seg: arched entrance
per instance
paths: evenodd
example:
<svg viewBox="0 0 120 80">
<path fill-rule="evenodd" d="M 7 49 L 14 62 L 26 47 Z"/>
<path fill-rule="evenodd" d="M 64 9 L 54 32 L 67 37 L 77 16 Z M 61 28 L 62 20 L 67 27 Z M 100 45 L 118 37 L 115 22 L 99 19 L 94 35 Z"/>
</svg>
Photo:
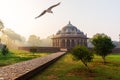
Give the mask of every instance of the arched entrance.
<svg viewBox="0 0 120 80">
<path fill-rule="evenodd" d="M 65 39 L 62 39 L 61 43 L 61 47 L 64 48 L 65 48 Z"/>
<path fill-rule="evenodd" d="M 68 49 L 70 46 L 70 41 L 71 40 L 67 39 L 66 46 Z"/>
</svg>

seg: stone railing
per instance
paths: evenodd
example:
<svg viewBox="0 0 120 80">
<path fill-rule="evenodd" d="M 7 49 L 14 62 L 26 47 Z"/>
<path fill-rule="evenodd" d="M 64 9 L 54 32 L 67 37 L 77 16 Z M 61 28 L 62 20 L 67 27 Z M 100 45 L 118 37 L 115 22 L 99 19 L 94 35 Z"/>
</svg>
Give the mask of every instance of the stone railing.
<svg viewBox="0 0 120 80">
<path fill-rule="evenodd" d="M 39 72 L 43 69 L 47 67 L 52 63 L 65 54 L 65 52 L 58 52 L 56 53 L 50 54 L 50 55 L 34 59 L 27 61 L 22 62 L 7 66 L 3 67 L 0 68 L 0 80 L 27 80 L 32 76 L 38 72 Z"/>
</svg>

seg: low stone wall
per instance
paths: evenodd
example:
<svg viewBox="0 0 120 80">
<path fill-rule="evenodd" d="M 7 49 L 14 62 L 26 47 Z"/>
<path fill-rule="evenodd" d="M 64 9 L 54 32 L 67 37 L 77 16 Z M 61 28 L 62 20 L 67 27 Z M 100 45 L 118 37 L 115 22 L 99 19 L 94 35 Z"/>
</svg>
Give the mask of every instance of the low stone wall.
<svg viewBox="0 0 120 80">
<path fill-rule="evenodd" d="M 56 52 L 58 53 L 54 53 L 50 55 L 34 59 L 27 61 L 22 62 L 7 66 L 3 67 L 0 68 L 0 80 L 28 80 L 29 78 L 30 77 L 38 72 L 49 65 L 53 62 L 57 60 L 59 58 L 65 54 L 65 52 Z"/>
<path fill-rule="evenodd" d="M 112 53 L 116 53 L 119 54 L 120 52 L 120 48 L 114 48 L 113 50 L 112 48 Z M 92 48 L 87 48 L 91 51 L 94 51 L 94 49 Z"/>
<path fill-rule="evenodd" d="M 56 52 L 60 51 L 60 48 L 54 47 L 18 47 L 18 49 L 23 50 L 29 51 L 32 52 L 32 50 L 36 50 L 33 52 Z"/>
<path fill-rule="evenodd" d="M 120 48 L 114 48 L 112 51 L 112 53 L 120 53 Z"/>
<path fill-rule="evenodd" d="M 61 49 L 57 47 L 20 47 L 17 49 L 24 50 L 32 52 L 32 50 L 36 52 L 54 52 L 52 53 L 60 51 Z M 120 53 L 120 48 L 114 48 L 112 51 L 112 53 Z M 70 48 L 66 50 L 69 52 L 73 49 L 72 48 Z M 89 48 L 89 50 L 93 51 L 93 48 Z"/>
</svg>

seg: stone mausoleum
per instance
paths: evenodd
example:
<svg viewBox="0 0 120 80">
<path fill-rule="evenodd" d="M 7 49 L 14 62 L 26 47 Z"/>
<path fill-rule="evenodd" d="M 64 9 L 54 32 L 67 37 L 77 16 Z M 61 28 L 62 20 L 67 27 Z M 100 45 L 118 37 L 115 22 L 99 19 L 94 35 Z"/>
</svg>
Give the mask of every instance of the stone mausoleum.
<svg viewBox="0 0 120 80">
<path fill-rule="evenodd" d="M 56 47 L 68 49 L 75 47 L 77 45 L 82 45 L 87 46 L 87 38 L 88 40 L 87 36 L 88 35 L 86 35 L 80 30 L 75 26 L 71 24 L 70 20 L 69 23 L 60 30 L 54 35 L 52 39 L 53 43 L 52 43 L 54 48 L 55 47 Z"/>
</svg>

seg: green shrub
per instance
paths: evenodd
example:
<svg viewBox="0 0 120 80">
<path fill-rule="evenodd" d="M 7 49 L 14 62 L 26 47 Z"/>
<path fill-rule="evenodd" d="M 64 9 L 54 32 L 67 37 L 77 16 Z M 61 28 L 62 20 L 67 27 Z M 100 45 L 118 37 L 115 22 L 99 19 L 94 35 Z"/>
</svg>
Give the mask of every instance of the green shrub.
<svg viewBox="0 0 120 80">
<path fill-rule="evenodd" d="M 93 57 L 93 54 L 89 52 L 88 48 L 87 48 L 84 46 L 76 46 L 74 49 L 73 47 L 72 54 L 77 60 L 81 60 L 82 63 L 89 69 L 88 65 L 87 64 L 87 63 L 92 61 Z"/>
<path fill-rule="evenodd" d="M 1 50 L 2 55 L 5 56 L 9 53 L 9 51 L 6 45 L 3 45 L 3 48 Z"/>
</svg>

